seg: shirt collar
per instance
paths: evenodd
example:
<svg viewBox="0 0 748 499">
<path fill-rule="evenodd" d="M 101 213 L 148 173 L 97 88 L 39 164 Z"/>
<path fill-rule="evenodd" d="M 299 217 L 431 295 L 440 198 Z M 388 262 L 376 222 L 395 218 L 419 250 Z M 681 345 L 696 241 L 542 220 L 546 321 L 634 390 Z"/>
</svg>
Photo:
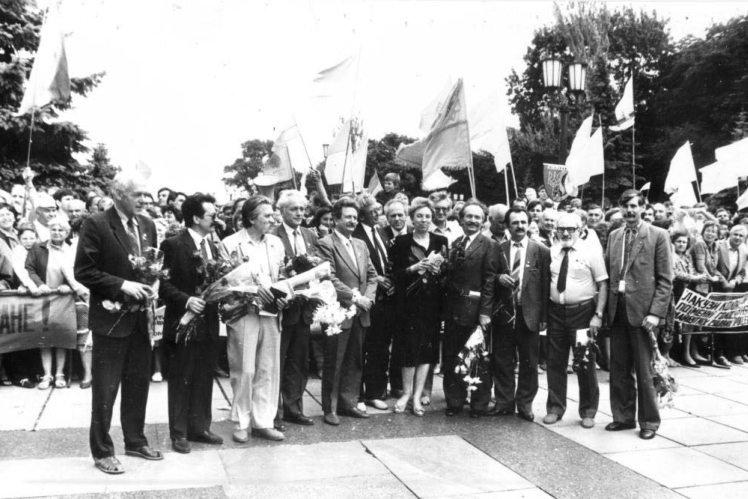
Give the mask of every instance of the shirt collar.
<svg viewBox="0 0 748 499">
<path fill-rule="evenodd" d="M 516 246 L 514 245 L 518 244 L 524 249 L 526 249 L 528 244 L 528 238 L 526 235 L 522 240 L 518 241 L 511 240 L 512 244 L 512 246 Z"/>
<path fill-rule="evenodd" d="M 350 238 L 344 235 L 336 228 L 334 231 L 335 234 L 345 243 L 350 243 Z"/>
<path fill-rule="evenodd" d="M 196 247 L 199 249 L 203 240 L 207 240 L 208 236 L 206 235 L 205 237 L 201 236 L 196 231 L 191 228 L 187 228 L 187 230 L 189 234 L 192 238 L 195 243 Z"/>
<path fill-rule="evenodd" d="M 295 230 L 298 230 L 298 228 L 296 229 L 291 228 L 289 225 L 284 222 L 282 222 L 282 224 L 285 230 L 289 237 L 289 238 L 293 237 Z"/>
<path fill-rule="evenodd" d="M 115 203 L 114 207 L 120 218 L 121 219 L 124 226 L 127 227 L 127 225 L 128 221 L 132 219 L 134 225 L 138 227 L 138 221 L 136 216 L 129 217 L 120 210 Z"/>
</svg>

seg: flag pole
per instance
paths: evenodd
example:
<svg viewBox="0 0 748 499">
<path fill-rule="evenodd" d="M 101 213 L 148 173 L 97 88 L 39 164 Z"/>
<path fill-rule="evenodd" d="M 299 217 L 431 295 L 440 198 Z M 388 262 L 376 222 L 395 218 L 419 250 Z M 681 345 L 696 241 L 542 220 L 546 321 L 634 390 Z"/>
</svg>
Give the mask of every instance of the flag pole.
<svg viewBox="0 0 748 499">
<path fill-rule="evenodd" d="M 309 165 L 310 169 L 315 169 L 313 165 L 304 140 L 294 114 L 292 117 L 294 121 L 294 125 L 296 126 L 298 134 L 305 152 L 307 158 L 309 162 Z"/>
<path fill-rule="evenodd" d="M 636 187 L 635 168 L 635 122 L 632 126 L 632 186 L 635 190 Z"/>
<path fill-rule="evenodd" d="M 512 171 L 512 177 L 514 188 L 515 194 L 515 198 L 518 198 L 518 190 L 516 181 L 516 177 L 512 162 L 510 164 Z"/>
<path fill-rule="evenodd" d="M 507 173 L 508 168 L 506 164 L 504 167 L 505 185 L 506 194 L 507 204 L 509 207 L 511 205 L 509 197 L 509 184 L 508 171 Z"/>
<path fill-rule="evenodd" d="M 468 168 L 468 172 L 472 198 L 476 198 L 475 174 L 474 170 L 473 159 L 473 155 L 472 150 L 470 146 L 470 130 L 469 119 L 466 119 L 469 161 Z M 466 92 L 464 86 L 464 82 L 461 82 L 463 95 L 465 96 L 465 104 L 467 107 L 467 103 Z"/>
<path fill-rule="evenodd" d="M 292 164 L 291 158 L 289 152 L 287 144 L 286 146 L 284 146 L 286 149 L 286 155 L 288 158 L 289 166 L 291 170 L 293 184 L 294 186 L 294 190 L 299 190 L 295 176 L 295 171 Z"/>
</svg>

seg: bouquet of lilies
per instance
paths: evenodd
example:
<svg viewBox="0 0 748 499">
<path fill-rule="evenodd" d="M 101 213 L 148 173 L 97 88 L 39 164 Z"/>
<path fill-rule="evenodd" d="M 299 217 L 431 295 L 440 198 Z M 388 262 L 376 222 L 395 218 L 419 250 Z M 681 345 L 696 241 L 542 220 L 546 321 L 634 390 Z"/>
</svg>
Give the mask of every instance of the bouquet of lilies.
<svg viewBox="0 0 748 499">
<path fill-rule="evenodd" d="M 652 367 L 654 372 L 653 381 L 659 407 L 662 408 L 666 407 L 670 408 L 674 408 L 674 395 L 678 390 L 678 385 L 674 377 L 670 374 L 668 365 L 666 359 L 660 354 L 654 329 L 649 331 L 650 341 L 653 348 L 653 352 Z"/>
<path fill-rule="evenodd" d="M 313 316 L 313 322 L 328 326 L 325 333 L 330 336 L 342 333 L 341 324 L 346 320 L 355 317 L 358 309 L 355 305 L 351 305 L 348 309 L 343 308 L 337 300 L 337 293 L 333 285 L 330 281 L 318 282 L 312 284 L 309 289 L 300 291 L 298 293 L 308 297 L 307 298 L 320 300 L 321 304 L 315 309 Z M 361 296 L 358 290 L 354 288 L 353 293 L 354 299 Z"/>
<path fill-rule="evenodd" d="M 455 368 L 455 373 L 463 376 L 463 380 L 467 385 L 467 390 L 470 392 L 477 390 L 477 385 L 481 383 L 480 376 L 487 368 L 489 356 L 486 346 L 483 330 L 479 325 L 468 339 L 466 343 L 457 356 L 458 362 Z"/>
<path fill-rule="evenodd" d="M 573 357 L 572 370 L 577 373 L 583 372 L 589 369 L 595 370 L 596 368 L 595 364 L 591 362 L 591 357 L 593 353 L 597 356 L 601 355 L 600 349 L 595 339 L 587 337 L 581 339 L 578 333 L 576 344 L 573 348 Z M 585 330 L 585 336 L 587 330 Z"/>
</svg>

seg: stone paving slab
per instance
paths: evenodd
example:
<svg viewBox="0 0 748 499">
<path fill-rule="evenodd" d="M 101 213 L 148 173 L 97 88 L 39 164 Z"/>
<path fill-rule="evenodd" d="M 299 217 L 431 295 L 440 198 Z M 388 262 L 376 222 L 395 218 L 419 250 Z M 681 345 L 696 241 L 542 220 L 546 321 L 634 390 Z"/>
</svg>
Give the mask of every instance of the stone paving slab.
<svg viewBox="0 0 748 499">
<path fill-rule="evenodd" d="M 690 418 L 677 419 L 668 421 L 659 428 L 658 434 L 671 440 L 687 446 L 694 446 L 719 443 L 748 441 L 748 433 L 705 419 L 696 417 L 688 417 Z"/>
<path fill-rule="evenodd" d="M 676 400 L 676 406 L 677 410 L 692 414 L 699 417 L 719 416 L 741 414 L 748 414 L 748 405 L 733 401 L 717 395 L 706 394 L 704 395 L 697 395 L 685 397 Z"/>
<path fill-rule="evenodd" d="M 370 499 L 411 499 L 416 497 L 396 478 L 391 475 L 366 475 L 362 476 L 338 477 L 332 480 L 326 478 L 322 479 L 301 481 L 280 481 L 276 483 L 264 483 L 260 485 L 230 485 L 225 487 L 226 497 L 234 499 L 268 499 L 291 498 L 318 499 L 348 499 L 355 497 Z"/>
<path fill-rule="evenodd" d="M 748 471 L 748 442 L 740 442 L 738 443 L 728 443 L 702 446 L 698 448 L 699 451 Z M 745 490 L 744 495 L 748 497 L 748 489 Z"/>
<path fill-rule="evenodd" d="M 746 384 L 734 381 L 730 378 L 717 378 L 710 376 L 711 377 L 694 378 L 690 378 L 679 381 L 679 385 L 682 387 L 689 387 L 700 391 L 704 393 L 718 394 L 735 392 L 746 391 Z"/>
<path fill-rule="evenodd" d="M 462 499 L 546 499 L 554 497 L 538 488 L 532 488 L 530 489 L 526 489 L 498 492 L 491 492 L 482 494 L 468 495 L 463 495 L 459 497 Z M 455 496 L 437 496 L 432 499 L 443 499 L 452 498 Z"/>
<path fill-rule="evenodd" d="M 665 438 L 657 438 L 650 440 L 643 440 L 639 437 L 638 430 L 630 430 L 615 432 L 608 432 L 604 430 L 604 425 L 599 424 L 591 429 L 586 429 L 579 426 L 559 426 L 555 425 L 547 426 L 548 429 L 566 438 L 600 454 L 606 454 L 679 447 L 678 443 Z"/>
<path fill-rule="evenodd" d="M 733 483 L 723 484 L 684 488 L 678 489 L 679 493 L 690 499 L 745 499 L 748 488 L 748 482 L 737 482 Z"/>
</svg>

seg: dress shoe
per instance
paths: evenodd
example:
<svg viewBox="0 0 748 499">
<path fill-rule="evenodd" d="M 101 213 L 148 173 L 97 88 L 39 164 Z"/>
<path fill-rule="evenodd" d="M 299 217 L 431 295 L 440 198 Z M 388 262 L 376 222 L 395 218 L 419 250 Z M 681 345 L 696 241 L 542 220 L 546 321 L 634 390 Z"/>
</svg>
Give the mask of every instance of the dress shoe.
<svg viewBox="0 0 748 499">
<path fill-rule="evenodd" d="M 548 413 L 543 419 L 543 423 L 547 425 L 551 425 L 557 423 L 561 418 L 562 417 L 557 414 L 553 413 Z"/>
<path fill-rule="evenodd" d="M 80 389 L 87 389 L 91 387 L 92 383 L 91 379 L 87 381 L 81 381 L 80 385 Z"/>
<path fill-rule="evenodd" d="M 135 457 L 139 457 L 148 460 L 162 460 L 163 456 L 160 451 L 151 449 L 148 445 L 142 446 L 135 449 L 126 449 L 125 453 L 129 456 Z"/>
<path fill-rule="evenodd" d="M 605 426 L 605 430 L 608 431 L 614 431 L 612 432 L 633 429 L 637 428 L 635 423 L 630 423 L 616 422 L 614 421 Z"/>
<path fill-rule="evenodd" d="M 582 427 L 586 429 L 590 429 L 594 427 L 595 426 L 595 422 L 593 418 L 583 418 L 581 424 Z"/>
<path fill-rule="evenodd" d="M 389 406 L 383 400 L 379 399 L 371 399 L 373 400 L 368 400 L 364 403 L 368 406 L 375 408 L 379 410 L 388 410 Z"/>
<path fill-rule="evenodd" d="M 716 367 L 729 369 L 731 366 L 730 362 L 723 356 L 718 356 L 714 361 L 713 366 Z"/>
<path fill-rule="evenodd" d="M 730 359 L 730 362 L 733 364 L 739 365 L 743 365 L 744 363 L 742 356 L 738 355 Z"/>
<path fill-rule="evenodd" d="M 276 419 L 274 420 L 274 424 L 273 426 L 275 430 L 280 431 L 280 432 L 285 431 L 286 428 L 281 419 Z"/>
<path fill-rule="evenodd" d="M 172 439 L 172 447 L 174 451 L 183 454 L 187 454 L 191 452 L 191 448 L 189 443 L 186 439 L 182 438 Z"/>
<path fill-rule="evenodd" d="M 243 429 L 239 430 L 235 430 L 233 433 L 232 437 L 235 442 L 240 443 L 247 443 L 249 439 L 249 436 L 247 430 Z"/>
<path fill-rule="evenodd" d="M 742 360 L 746 363 L 748 363 L 748 355 L 743 355 L 742 358 Z"/>
<path fill-rule="evenodd" d="M 640 438 L 645 440 L 649 440 L 654 438 L 656 434 L 655 430 L 646 429 L 642 429 L 640 432 Z"/>
<path fill-rule="evenodd" d="M 470 414 L 470 418 L 475 419 L 479 419 L 485 415 L 487 414 L 483 411 L 471 411 Z"/>
<path fill-rule="evenodd" d="M 514 410 L 504 409 L 497 409 L 493 408 L 489 413 L 490 416 L 513 416 L 514 414 Z"/>
<path fill-rule="evenodd" d="M 340 425 L 340 420 L 336 413 L 332 412 L 333 413 L 325 413 L 324 418 L 324 422 L 329 425 L 336 426 Z"/>
<path fill-rule="evenodd" d="M 105 473 L 110 474 L 123 474 L 125 471 L 122 465 L 118 459 L 114 456 L 111 456 L 98 459 L 94 459 L 95 467 Z"/>
<path fill-rule="evenodd" d="M 531 411 L 530 413 L 524 412 L 518 412 L 517 415 L 519 418 L 529 422 L 532 422 L 534 419 L 534 415 Z"/>
<path fill-rule="evenodd" d="M 214 368 L 214 372 L 215 376 L 222 378 L 228 378 L 230 377 L 229 374 L 219 367 Z"/>
<path fill-rule="evenodd" d="M 251 436 L 261 438 L 272 441 L 281 441 L 285 439 L 285 436 L 279 431 L 273 428 L 253 428 L 251 431 Z"/>
<path fill-rule="evenodd" d="M 341 415 L 361 419 L 366 419 L 370 418 L 370 415 L 360 410 L 356 407 L 351 407 L 353 408 L 344 409 L 340 411 Z"/>
<path fill-rule="evenodd" d="M 314 420 L 302 414 L 292 414 L 287 416 L 284 416 L 283 420 L 287 422 L 296 424 L 301 425 L 305 425 L 309 426 L 314 424 Z"/>
<path fill-rule="evenodd" d="M 448 417 L 452 417 L 456 416 L 461 413 L 461 408 L 457 407 L 447 407 L 446 412 L 446 416 Z"/>
<path fill-rule="evenodd" d="M 219 445 L 223 444 L 223 438 L 208 430 L 207 430 L 200 433 L 192 435 L 188 435 L 187 440 L 191 441 L 204 443 L 214 445 Z"/>
</svg>

